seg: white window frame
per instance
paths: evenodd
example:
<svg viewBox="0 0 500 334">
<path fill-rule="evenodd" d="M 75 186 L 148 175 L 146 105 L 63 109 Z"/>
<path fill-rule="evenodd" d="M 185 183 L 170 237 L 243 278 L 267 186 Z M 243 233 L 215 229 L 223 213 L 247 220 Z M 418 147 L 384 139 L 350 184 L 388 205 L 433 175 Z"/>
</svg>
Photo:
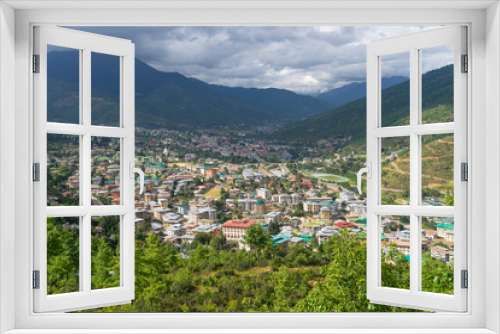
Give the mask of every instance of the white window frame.
<svg viewBox="0 0 500 334">
<path fill-rule="evenodd" d="M 488 333 L 500 331 L 498 316 L 500 305 L 498 272 L 500 268 L 498 258 L 491 259 L 489 265 L 485 265 L 486 248 L 498 256 L 498 243 L 499 229 L 492 219 L 486 221 L 485 202 L 491 206 L 488 212 L 499 216 L 500 182 L 498 167 L 500 160 L 500 138 L 498 131 L 499 89 L 500 13 L 497 2 L 423 2 L 407 1 L 396 4 L 385 2 L 355 2 L 339 1 L 330 3 L 310 1 L 224 4 L 214 2 L 182 5 L 176 2 L 158 4 L 145 1 L 143 5 L 131 1 L 122 5 L 137 8 L 155 8 L 142 10 L 117 8 L 117 3 L 85 1 L 73 4 L 57 2 L 26 2 L 9 1 L 1 4 L 0 27 L 7 28 L 0 31 L 0 68 L 10 75 L 0 77 L 1 111 L 0 136 L 0 159 L 1 203 L 1 235 L 0 262 L 2 273 L 0 278 L 2 330 L 16 329 L 15 333 L 35 333 L 42 329 L 69 333 L 84 328 L 93 333 L 106 332 L 101 329 L 126 329 L 131 334 L 133 328 L 161 329 L 165 332 L 180 332 L 182 328 L 190 328 L 194 332 L 236 332 L 240 329 L 253 329 L 270 332 L 343 332 L 342 328 L 358 328 L 357 332 L 408 333 L 417 327 L 422 332 L 445 333 Z M 89 25 L 398 25 L 403 23 L 407 25 L 464 24 L 469 27 L 469 52 L 470 59 L 468 128 L 470 160 L 469 219 L 475 230 L 469 227 L 468 260 L 470 286 L 468 290 L 468 313 L 402 314 L 152 314 L 34 314 L 32 302 L 30 244 L 33 213 L 25 209 L 31 205 L 32 184 L 30 180 L 32 148 L 32 111 L 30 70 L 32 37 L 32 26 L 36 24 Z M 8 126 L 15 128 L 15 147 L 10 149 L 6 141 L 13 132 L 8 130 Z M 16 189 L 14 201 L 6 199 L 13 194 L 3 185 L 8 185 Z M 15 158 L 15 168 L 3 161 Z M 14 205 L 14 212 L 6 212 L 5 207 Z M 492 172 L 487 184 L 485 171 Z M 27 9 L 15 11 L 9 5 Z M 15 183 L 9 173 L 15 170 Z M 15 65 L 15 74 L 10 68 Z M 71 7 L 57 10 L 61 6 Z M 486 142 L 486 130 L 489 134 Z"/>
<path fill-rule="evenodd" d="M 39 289 L 34 289 L 34 312 L 70 311 L 86 309 L 103 306 L 129 303 L 134 299 L 135 283 L 134 259 L 135 255 L 134 190 L 134 175 L 132 170 L 135 157 L 135 86 L 134 82 L 135 58 L 134 45 L 130 41 L 57 27 L 34 26 L 34 54 L 39 55 L 39 73 L 33 74 L 34 94 L 34 162 L 39 163 L 39 181 L 33 184 L 34 218 L 34 269 L 39 271 Z M 79 292 L 47 295 L 47 217 L 80 217 Z M 68 124 L 47 122 L 47 45 L 53 45 L 71 48 L 79 51 L 79 98 L 79 124 Z M 79 173 L 80 177 L 79 190 L 79 206 L 47 206 L 47 134 L 62 134 L 79 136 Z M 91 290 L 91 217 L 112 216 L 120 216 L 120 283 L 119 287 Z M 92 125 L 91 116 L 91 64 L 93 51 L 118 57 L 120 64 L 119 80 L 120 94 L 119 126 L 113 127 Z M 120 205 L 91 205 L 91 137 L 112 137 L 120 140 Z"/>
<path fill-rule="evenodd" d="M 467 270 L 467 238 L 466 234 L 467 220 L 467 182 L 461 180 L 460 164 L 467 163 L 467 130 L 466 126 L 467 96 L 467 73 L 461 73 L 461 55 L 467 55 L 466 26 L 449 26 L 372 41 L 367 48 L 367 163 L 371 168 L 371 176 L 367 183 L 368 223 L 367 260 L 367 298 L 375 303 L 428 310 L 464 312 L 467 308 L 466 302 L 467 290 L 461 287 L 461 270 Z M 421 216 L 440 217 L 453 217 L 455 226 L 454 271 L 454 291 L 452 295 L 425 292 L 421 291 L 422 241 Z M 421 124 L 422 62 L 421 50 L 438 47 L 453 44 L 453 71 L 454 121 L 445 123 Z M 421 159 L 422 135 L 454 134 L 454 206 L 431 207 L 422 205 Z M 380 237 L 381 219 L 382 215 L 409 217 L 411 229 L 410 248 L 410 289 L 387 288 L 381 285 L 381 241 Z M 410 77 L 409 124 L 405 126 L 395 126 L 383 127 L 381 77 L 383 56 L 391 55 L 408 53 Z M 383 138 L 395 138 L 398 137 L 408 138 L 410 147 L 410 205 L 383 205 L 381 199 L 381 151 Z"/>
</svg>

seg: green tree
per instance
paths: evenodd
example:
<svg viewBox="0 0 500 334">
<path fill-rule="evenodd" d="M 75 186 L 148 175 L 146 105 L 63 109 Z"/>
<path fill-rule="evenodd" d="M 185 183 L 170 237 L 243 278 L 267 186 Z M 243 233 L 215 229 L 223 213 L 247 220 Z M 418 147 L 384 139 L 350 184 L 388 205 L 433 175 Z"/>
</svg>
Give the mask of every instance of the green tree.
<svg viewBox="0 0 500 334">
<path fill-rule="evenodd" d="M 267 234 L 264 230 L 260 224 L 254 224 L 249 227 L 246 232 L 244 236 L 245 244 L 248 244 L 252 250 L 256 251 L 258 255 L 264 248 L 270 244 L 270 240 Z"/>
<path fill-rule="evenodd" d="M 272 221 L 271 221 L 268 228 L 268 231 L 270 235 L 276 235 L 280 233 L 280 224 L 278 222 Z"/>
<path fill-rule="evenodd" d="M 196 234 L 194 239 L 192 243 L 191 242 L 191 247 L 194 249 L 196 249 L 199 244 L 203 245 L 207 245 L 210 244 L 211 238 L 211 236 L 207 233 L 201 232 Z"/>
<path fill-rule="evenodd" d="M 454 206 L 454 195 L 450 192 L 448 192 L 445 196 L 445 202 L 446 206 Z"/>
<path fill-rule="evenodd" d="M 91 283 L 92 289 L 99 289 L 112 287 L 116 287 L 120 285 L 120 276 L 119 278 L 120 269 L 119 254 L 115 258 L 115 251 L 108 245 L 103 237 L 100 238 L 92 237 L 92 276 Z"/>
</svg>

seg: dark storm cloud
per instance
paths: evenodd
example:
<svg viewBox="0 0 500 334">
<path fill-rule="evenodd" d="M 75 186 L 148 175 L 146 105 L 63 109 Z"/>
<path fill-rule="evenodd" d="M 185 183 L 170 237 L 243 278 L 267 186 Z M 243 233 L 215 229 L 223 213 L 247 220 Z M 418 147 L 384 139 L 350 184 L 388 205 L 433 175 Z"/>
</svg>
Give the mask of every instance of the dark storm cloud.
<svg viewBox="0 0 500 334">
<path fill-rule="evenodd" d="M 302 27 L 73 27 L 77 29 L 132 40 L 136 46 L 136 57 L 161 71 L 175 71 L 211 83 L 232 86 L 267 88 L 272 87 L 289 89 L 297 92 L 306 93 L 325 91 L 351 82 L 364 81 L 366 77 L 366 44 L 371 40 L 417 31 L 423 27 Z M 383 76 L 402 75 L 404 64 L 396 62 L 385 71 Z M 440 57 L 441 62 L 446 62 L 446 56 Z"/>
</svg>

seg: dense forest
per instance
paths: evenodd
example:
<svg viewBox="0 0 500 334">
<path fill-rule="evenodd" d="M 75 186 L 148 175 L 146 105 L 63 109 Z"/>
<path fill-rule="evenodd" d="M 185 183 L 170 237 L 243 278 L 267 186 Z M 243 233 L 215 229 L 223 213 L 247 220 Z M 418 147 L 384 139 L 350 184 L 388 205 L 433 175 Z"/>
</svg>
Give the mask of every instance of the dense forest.
<svg viewBox="0 0 500 334">
<path fill-rule="evenodd" d="M 227 245 L 223 236 L 213 238 L 205 234 L 197 234 L 195 241 L 186 251 L 181 253 L 151 232 L 144 240 L 136 239 L 136 281 L 135 300 L 130 304 L 109 307 L 85 311 L 96 312 L 411 312 L 415 310 L 372 304 L 366 299 L 366 245 L 364 239 L 345 231 L 320 245 L 314 241 L 308 244 L 299 244 L 286 250 L 271 245 L 268 232 L 257 226 L 248 231 L 248 241 L 251 251 L 237 250 Z M 48 285 L 50 294 L 78 291 L 79 233 L 77 228 L 68 228 L 67 218 L 48 218 Z M 106 217 L 93 219 L 92 246 L 92 289 L 119 285 L 119 247 L 117 219 Z M 448 264 L 425 256 L 423 260 L 423 285 L 426 291 L 453 294 L 453 263 Z M 384 258 L 382 264 L 382 285 L 409 289 L 409 261 L 400 253 L 392 249 Z"/>
</svg>

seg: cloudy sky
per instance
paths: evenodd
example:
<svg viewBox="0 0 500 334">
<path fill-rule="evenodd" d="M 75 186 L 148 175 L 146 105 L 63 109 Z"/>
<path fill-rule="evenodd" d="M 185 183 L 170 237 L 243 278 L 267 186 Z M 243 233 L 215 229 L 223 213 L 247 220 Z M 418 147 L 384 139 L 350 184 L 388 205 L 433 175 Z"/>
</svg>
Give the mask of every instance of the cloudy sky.
<svg viewBox="0 0 500 334">
<path fill-rule="evenodd" d="M 353 82 L 365 81 L 366 73 L 366 44 L 371 40 L 424 30 L 426 27 L 340 27 L 336 26 L 294 27 L 236 27 L 72 27 L 75 29 L 128 39 L 135 43 L 137 57 L 158 70 L 171 72 L 175 71 L 187 76 L 194 77 L 209 83 L 232 86 L 266 88 L 271 87 L 287 89 L 300 93 L 310 94 L 321 92 Z M 408 75 L 408 62 L 392 57 L 383 69 L 383 76 Z M 440 67 L 450 62 L 450 51 L 436 51 L 426 67 L 433 68 Z"/>
</svg>

